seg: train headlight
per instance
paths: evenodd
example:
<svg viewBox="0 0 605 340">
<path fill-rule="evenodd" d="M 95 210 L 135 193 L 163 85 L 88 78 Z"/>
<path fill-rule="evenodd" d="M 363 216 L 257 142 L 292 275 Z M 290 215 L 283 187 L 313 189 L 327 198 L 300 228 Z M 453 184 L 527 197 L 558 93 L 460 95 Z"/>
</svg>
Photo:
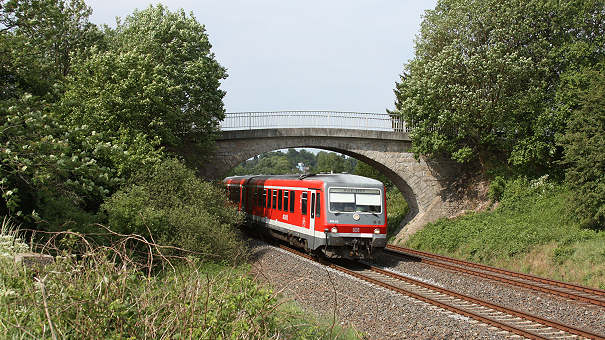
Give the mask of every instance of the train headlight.
<svg viewBox="0 0 605 340">
<path fill-rule="evenodd" d="M 374 234 L 380 234 L 380 229 L 379 228 L 375 228 L 374 230 Z"/>
<path fill-rule="evenodd" d="M 331 230 L 332 233 L 337 233 L 338 231 L 339 230 L 335 227 L 332 227 Z"/>
</svg>

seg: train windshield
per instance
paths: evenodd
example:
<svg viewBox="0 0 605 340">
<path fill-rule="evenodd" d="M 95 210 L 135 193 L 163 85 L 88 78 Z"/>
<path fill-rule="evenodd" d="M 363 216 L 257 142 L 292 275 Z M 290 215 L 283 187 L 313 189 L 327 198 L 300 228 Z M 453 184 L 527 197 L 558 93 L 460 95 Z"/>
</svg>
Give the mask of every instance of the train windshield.
<svg viewBox="0 0 605 340">
<path fill-rule="evenodd" d="M 329 192 L 330 212 L 356 212 L 377 213 L 381 213 L 382 200 L 381 197 L 381 191 L 377 189 L 366 189 L 344 188 L 330 188 Z"/>
</svg>

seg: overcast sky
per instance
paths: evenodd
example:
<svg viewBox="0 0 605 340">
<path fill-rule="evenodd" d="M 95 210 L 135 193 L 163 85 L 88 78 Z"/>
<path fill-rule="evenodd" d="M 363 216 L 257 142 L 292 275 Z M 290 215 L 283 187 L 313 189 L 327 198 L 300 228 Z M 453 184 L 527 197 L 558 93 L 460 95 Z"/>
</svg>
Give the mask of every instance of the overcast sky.
<svg viewBox="0 0 605 340">
<path fill-rule="evenodd" d="M 192 12 L 199 22 L 205 25 L 217 59 L 228 71 L 229 76 L 221 86 L 227 93 L 224 99 L 226 111 L 323 110 L 373 112 L 382 112 L 393 107 L 394 98 L 393 89 L 404 64 L 413 56 L 413 45 L 424 10 L 435 7 L 436 0 L 307 0 L 303 1 L 285 0 L 173 0 L 161 2 L 172 10 L 182 8 L 187 12 Z M 136 8 L 143 9 L 159 1 L 133 0 L 84 0 L 93 8 L 92 21 L 97 24 L 115 25 L 115 18 L 127 16 Z"/>
</svg>

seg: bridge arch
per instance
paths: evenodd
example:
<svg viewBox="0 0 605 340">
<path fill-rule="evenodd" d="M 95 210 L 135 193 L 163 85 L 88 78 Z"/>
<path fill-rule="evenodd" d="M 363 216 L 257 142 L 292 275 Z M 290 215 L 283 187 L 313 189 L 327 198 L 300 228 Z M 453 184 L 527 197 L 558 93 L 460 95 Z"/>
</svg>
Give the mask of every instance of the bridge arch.
<svg viewBox="0 0 605 340">
<path fill-rule="evenodd" d="M 406 235 L 411 233 L 437 218 L 449 215 L 452 211 L 448 193 L 448 184 L 455 175 L 454 166 L 447 162 L 430 162 L 423 158 L 415 159 L 410 151 L 411 141 L 407 132 L 324 128 L 287 128 L 232 130 L 223 131 L 222 136 L 218 138 L 211 157 L 198 167 L 202 176 L 211 179 L 221 179 L 233 168 L 244 161 L 257 155 L 274 150 L 292 148 L 314 148 L 338 152 L 365 162 L 379 170 L 397 186 L 409 204 L 410 210 L 402 223 Z"/>
</svg>

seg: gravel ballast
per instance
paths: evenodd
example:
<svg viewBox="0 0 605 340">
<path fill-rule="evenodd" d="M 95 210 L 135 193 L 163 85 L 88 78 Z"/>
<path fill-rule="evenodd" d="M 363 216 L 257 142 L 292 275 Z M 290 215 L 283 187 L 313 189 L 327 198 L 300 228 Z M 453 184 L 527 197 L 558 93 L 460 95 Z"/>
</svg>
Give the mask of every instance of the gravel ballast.
<svg viewBox="0 0 605 340">
<path fill-rule="evenodd" d="M 461 274 L 419 262 L 409 261 L 397 256 L 385 255 L 379 258 L 374 264 L 414 278 L 422 278 L 430 281 L 429 283 L 450 289 L 463 294 L 538 316 L 603 335 L 605 335 L 605 308 L 557 296 L 517 287 L 465 274 Z"/>
<path fill-rule="evenodd" d="M 251 253 L 252 274 L 259 280 L 269 284 L 285 297 L 295 300 L 304 308 L 320 315 L 323 319 L 331 320 L 335 317 L 338 323 L 350 325 L 371 339 L 449 339 L 453 338 L 474 339 L 503 339 L 511 336 L 511 334 L 405 296 L 370 284 L 290 253 L 257 240 L 250 240 Z"/>
</svg>

